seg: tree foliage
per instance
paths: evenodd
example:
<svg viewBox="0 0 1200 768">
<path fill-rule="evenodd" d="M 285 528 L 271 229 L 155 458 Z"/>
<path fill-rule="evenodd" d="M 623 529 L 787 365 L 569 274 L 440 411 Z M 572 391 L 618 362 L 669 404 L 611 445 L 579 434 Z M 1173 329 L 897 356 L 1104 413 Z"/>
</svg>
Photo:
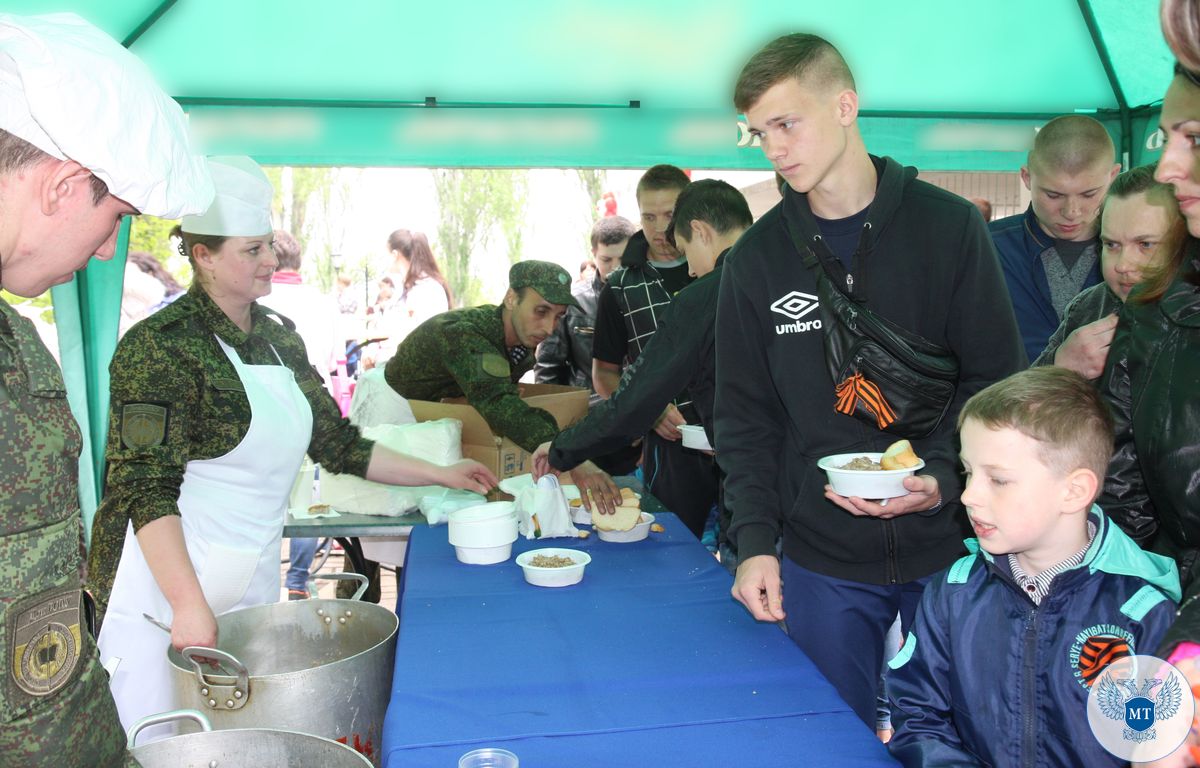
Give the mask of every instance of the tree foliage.
<svg viewBox="0 0 1200 768">
<path fill-rule="evenodd" d="M 498 233 L 503 240 L 510 264 L 520 260 L 522 241 L 521 235 L 528 195 L 528 173 L 522 170 L 482 169 L 433 169 L 432 173 L 440 212 L 438 235 L 444 273 L 455 297 L 464 307 L 482 303 L 481 282 L 472 272 L 472 257 L 493 242 Z"/>
</svg>

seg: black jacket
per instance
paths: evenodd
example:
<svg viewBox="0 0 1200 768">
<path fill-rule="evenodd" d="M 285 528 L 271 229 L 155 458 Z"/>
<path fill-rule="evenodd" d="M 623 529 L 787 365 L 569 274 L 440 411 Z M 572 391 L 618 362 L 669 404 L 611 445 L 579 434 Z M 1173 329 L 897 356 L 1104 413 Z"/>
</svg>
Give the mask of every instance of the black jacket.
<svg viewBox="0 0 1200 768">
<path fill-rule="evenodd" d="M 604 284 L 598 273 L 591 282 L 574 286 L 571 293 L 580 306 L 569 306 L 564 316 L 556 326 L 555 331 L 537 347 L 535 372 L 537 383 L 559 384 L 585 388 L 594 392 L 591 399 L 593 404 L 599 399 L 595 394 L 592 382 L 592 347 L 599 294 Z"/>
<path fill-rule="evenodd" d="M 1101 381 L 1101 390 L 1113 407 L 1117 430 L 1116 448 L 1100 505 L 1136 541 L 1177 559 L 1186 592 L 1199 569 L 1195 564 L 1200 550 L 1200 459 L 1197 452 L 1200 429 L 1200 289 L 1185 277 L 1178 277 L 1157 303 L 1146 304 L 1137 300 L 1137 290 L 1124 305 Z M 1191 239 L 1188 269 L 1200 269 L 1200 242 Z"/>
<path fill-rule="evenodd" d="M 658 269 L 649 259 L 649 243 L 643 232 L 638 231 L 629 239 L 621 258 L 621 267 L 610 275 L 599 299 L 596 324 L 597 333 L 604 334 L 608 331 L 610 318 L 604 316 L 615 307 L 620 312 L 624 326 L 624 366 L 636 361 L 655 334 L 663 316 L 670 307 L 673 297 Z M 684 389 L 674 395 L 673 401 L 689 422 L 696 419 L 689 392 Z M 602 341 L 601 347 L 611 346 Z M 674 269 L 688 269 L 685 265 Z M 618 361 L 609 359 L 610 364 Z M 600 359 L 605 359 L 602 352 Z"/>
<path fill-rule="evenodd" d="M 1123 302 L 1106 284 L 1102 282 L 1083 290 L 1072 300 L 1065 310 L 1063 320 L 1048 341 L 1040 355 L 1031 363 L 1031 367 L 1054 365 L 1054 360 L 1058 350 L 1074 330 L 1106 317 L 1121 310 Z"/>
<path fill-rule="evenodd" d="M 823 498 L 826 479 L 816 462 L 825 455 L 856 451 L 881 451 L 896 438 L 835 410 L 834 385 L 826 368 L 815 281 L 785 229 L 785 218 L 812 239 L 817 230 L 805 197 L 785 188 L 784 200 L 764 216 L 743 236 L 727 258 L 720 291 L 717 327 L 716 439 L 726 480 L 724 500 L 734 515 L 730 533 L 742 558 L 774 553 L 775 538 L 782 534 L 784 554 L 803 567 L 830 576 L 874 584 L 905 583 L 946 567 L 961 553 L 964 530 L 958 499 L 961 489 L 955 434 L 956 416 L 968 396 L 1027 365 L 1002 274 L 984 223 L 970 202 L 916 179 L 917 170 L 873 157 L 881 176 L 852 265 L 854 296 L 881 316 L 954 352 L 961 363 L 956 399 L 935 433 L 912 443 L 926 463 L 925 473 L 936 477 L 945 503 L 939 510 L 885 520 L 850 515 Z M 817 238 L 808 240 L 844 285 L 846 271 Z"/>
<path fill-rule="evenodd" d="M 724 257 L 722 253 L 713 271 L 694 282 L 676 295 L 670 308 L 660 319 L 658 330 L 637 360 L 623 372 L 620 388 L 608 399 L 593 407 L 584 420 L 562 432 L 554 439 L 549 456 L 551 465 L 562 471 L 570 470 L 587 459 L 614 450 L 647 433 L 672 398 L 686 386 L 691 393 L 694 407 L 712 445 L 717 445 L 713 439 L 712 418 L 715 387 L 715 327 L 718 292 Z"/>
</svg>

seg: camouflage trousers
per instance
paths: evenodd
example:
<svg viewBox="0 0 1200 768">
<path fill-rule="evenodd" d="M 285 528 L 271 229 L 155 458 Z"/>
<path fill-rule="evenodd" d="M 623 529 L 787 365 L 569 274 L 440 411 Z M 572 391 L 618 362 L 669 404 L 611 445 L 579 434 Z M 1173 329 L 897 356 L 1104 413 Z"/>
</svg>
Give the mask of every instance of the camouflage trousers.
<svg viewBox="0 0 1200 768">
<path fill-rule="evenodd" d="M 74 682 L 9 720 L 9 703 L 0 693 L 0 710 L 5 716 L 0 724 L 0 765 L 27 768 L 113 768 L 139 765 L 125 750 L 125 739 L 108 685 L 108 676 L 100 665 L 95 645 L 91 637 L 85 635 L 83 670 Z"/>
</svg>

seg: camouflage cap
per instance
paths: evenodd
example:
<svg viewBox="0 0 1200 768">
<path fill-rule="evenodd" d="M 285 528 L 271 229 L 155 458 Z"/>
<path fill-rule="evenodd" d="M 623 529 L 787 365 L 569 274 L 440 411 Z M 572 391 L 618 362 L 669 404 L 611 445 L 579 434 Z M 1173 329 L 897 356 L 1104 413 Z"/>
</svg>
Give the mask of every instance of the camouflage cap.
<svg viewBox="0 0 1200 768">
<path fill-rule="evenodd" d="M 571 276 L 563 267 L 550 262 L 534 260 L 529 260 L 516 263 L 509 270 L 509 287 L 514 290 L 526 287 L 530 287 L 537 291 L 542 297 L 551 303 L 579 307 L 578 303 L 571 291 Z"/>
</svg>

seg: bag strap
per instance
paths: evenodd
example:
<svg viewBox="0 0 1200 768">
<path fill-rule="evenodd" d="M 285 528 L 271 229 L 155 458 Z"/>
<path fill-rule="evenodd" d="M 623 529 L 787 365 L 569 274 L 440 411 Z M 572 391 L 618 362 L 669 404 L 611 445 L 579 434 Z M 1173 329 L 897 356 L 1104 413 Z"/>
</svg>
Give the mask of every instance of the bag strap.
<svg viewBox="0 0 1200 768">
<path fill-rule="evenodd" d="M 834 277 L 829 274 L 829 268 L 811 247 L 805 243 L 794 223 L 785 213 L 782 217 L 787 231 L 805 266 L 814 272 L 817 281 L 818 297 L 823 290 L 834 291 L 846 301 L 834 303 L 830 310 L 853 328 L 858 318 L 844 316 L 846 311 L 852 307 L 853 312 L 903 340 L 910 345 L 934 356 L 952 356 L 951 351 L 940 345 L 927 339 L 919 334 L 902 327 L 869 309 L 862 301 L 865 296 L 852 296 L 843 291 Z"/>
</svg>

